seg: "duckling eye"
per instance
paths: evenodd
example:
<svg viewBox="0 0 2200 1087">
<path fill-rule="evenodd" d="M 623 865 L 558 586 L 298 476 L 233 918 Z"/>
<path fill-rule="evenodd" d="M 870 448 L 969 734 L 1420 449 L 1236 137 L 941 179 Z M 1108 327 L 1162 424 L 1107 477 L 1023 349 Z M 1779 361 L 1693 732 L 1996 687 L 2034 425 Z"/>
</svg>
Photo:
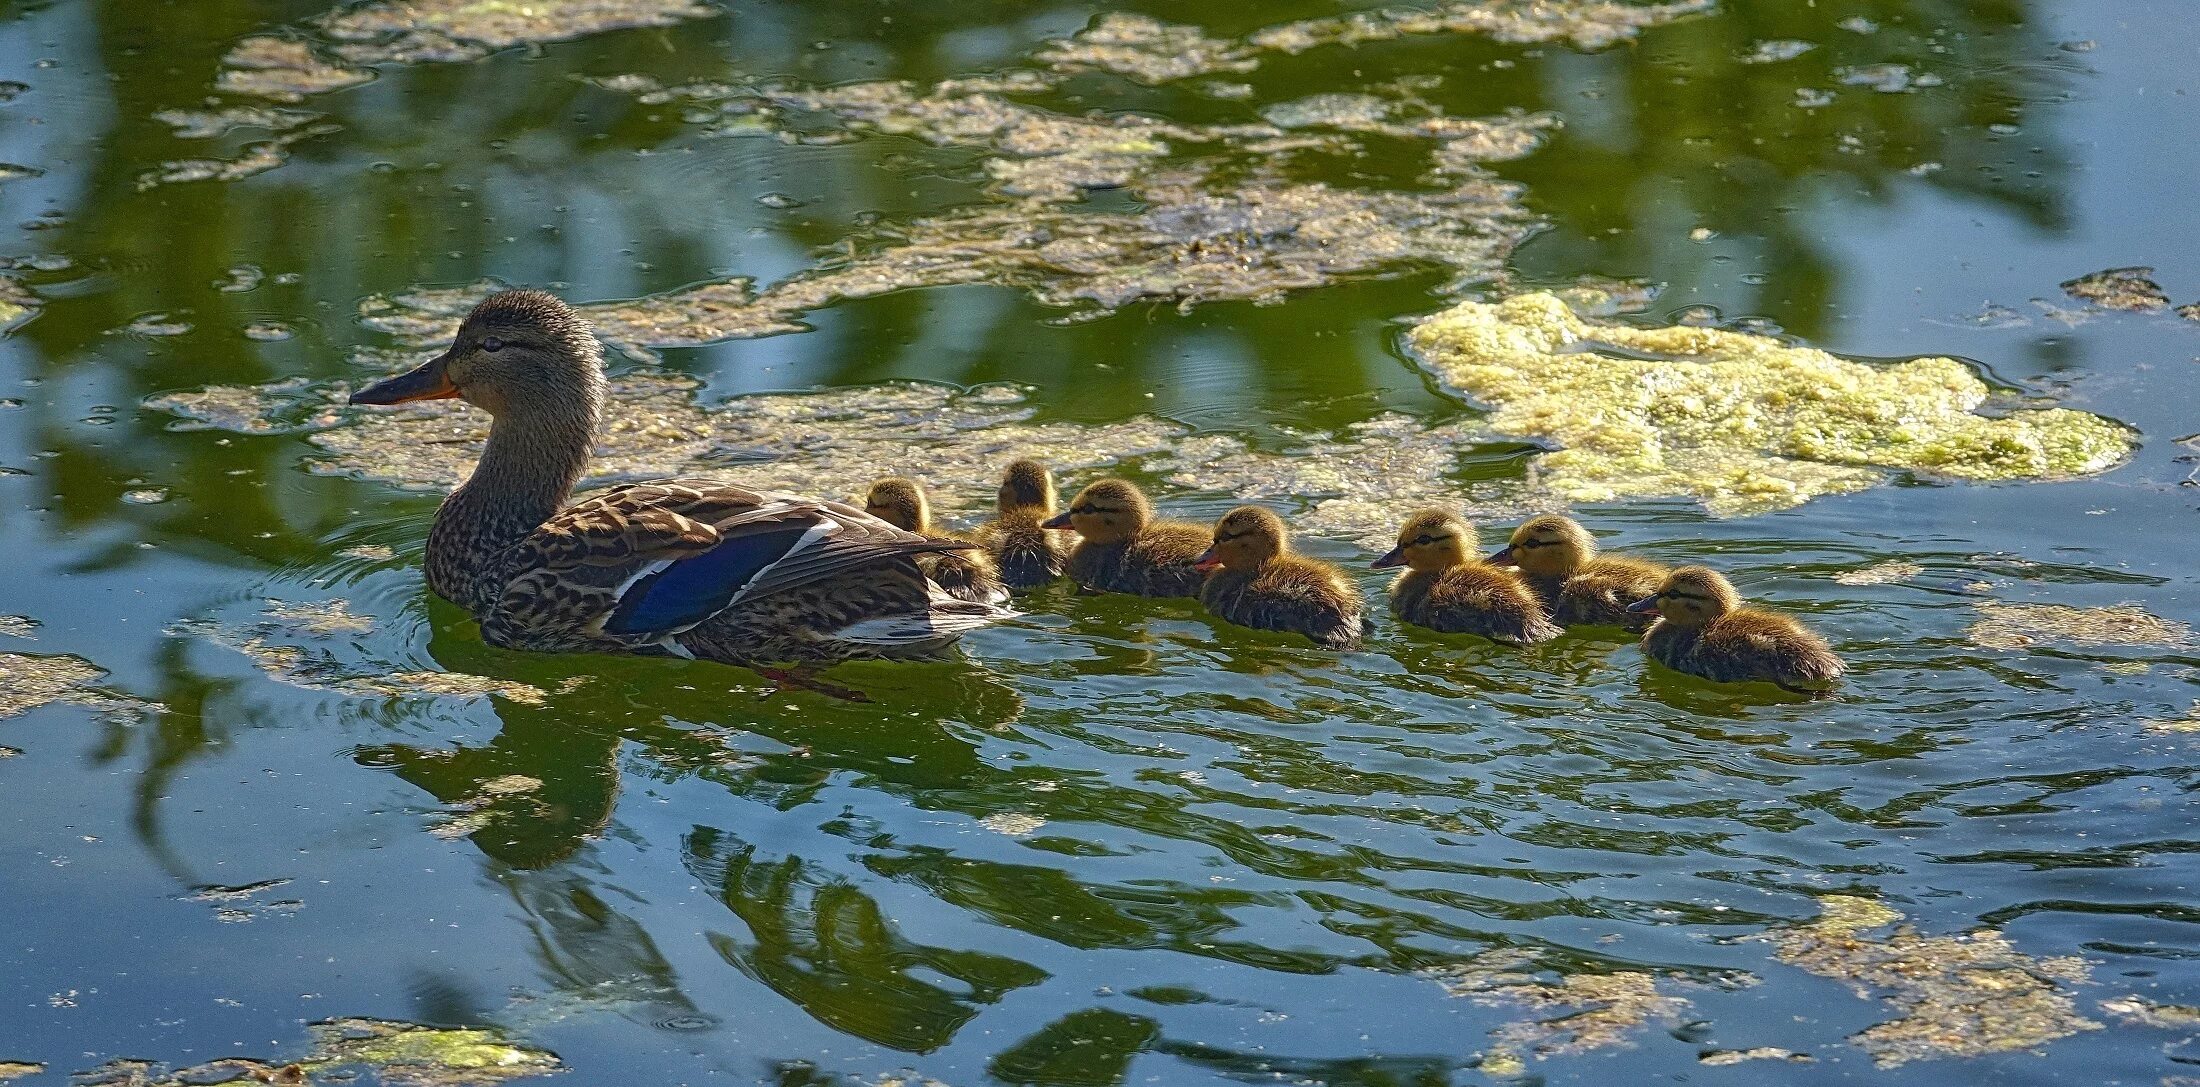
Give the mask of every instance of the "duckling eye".
<svg viewBox="0 0 2200 1087">
<path fill-rule="evenodd" d="M 499 352 L 505 345 L 500 337 L 490 336 L 481 340 L 479 344 L 480 350 L 491 353 Z"/>
<path fill-rule="evenodd" d="M 1411 541 L 1411 546 L 1426 546 L 1435 542 L 1436 538 L 1428 534 L 1422 534 Z"/>
</svg>

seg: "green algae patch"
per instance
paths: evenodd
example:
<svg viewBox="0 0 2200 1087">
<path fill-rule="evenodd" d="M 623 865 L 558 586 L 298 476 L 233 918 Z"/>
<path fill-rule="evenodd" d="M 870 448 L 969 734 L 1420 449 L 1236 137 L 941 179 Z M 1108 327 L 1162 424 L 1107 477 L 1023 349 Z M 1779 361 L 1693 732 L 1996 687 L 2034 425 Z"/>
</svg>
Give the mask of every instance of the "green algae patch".
<svg viewBox="0 0 2200 1087">
<path fill-rule="evenodd" d="M 1900 1017 L 1870 1027 L 1849 1039 L 1872 1055 L 1879 1067 L 1891 1067 L 1922 1059 L 1975 1056 L 2033 1048 L 2101 1026 L 2079 1014 L 2067 987 L 2088 981 L 2089 966 L 2079 958 L 2036 959 L 2019 953 L 1998 930 L 1984 929 L 1958 936 L 1926 936 L 1900 923 L 1902 914 L 1878 902 L 1853 896 L 1829 895 L 1820 898 L 1821 915 L 1814 923 L 1769 934 L 1779 960 L 1813 974 L 1843 982 L 1860 996 L 1883 998 L 1901 1011 Z"/>
<path fill-rule="evenodd" d="M 223 93 L 293 103 L 314 95 L 363 84 L 374 78 L 373 72 L 343 65 L 326 58 L 306 41 L 274 36 L 255 36 L 240 41 L 224 56 L 215 88 Z"/>
<path fill-rule="evenodd" d="M 0 675 L 8 679 L 0 688 L 0 719 L 15 717 L 53 703 L 84 706 L 118 719 L 136 719 L 161 710 L 160 705 L 108 692 L 97 686 L 108 673 L 82 658 L 68 655 L 44 656 L 0 652 Z"/>
<path fill-rule="evenodd" d="M 1560 975 L 1547 981 L 1531 968 L 1533 955 L 1518 950 L 1486 953 L 1467 962 L 1425 972 L 1453 996 L 1470 998 L 1488 1006 L 1526 1008 L 1534 1017 L 1505 1025 L 1492 1032 L 1493 1044 L 1483 1053 L 1478 1067 L 1487 1075 L 1509 1078 L 1528 1074 L 1527 1060 L 1578 1054 L 1594 1050 L 1633 1047 L 1633 1037 L 1652 1022 L 1675 1023 L 1690 1006 L 1688 999 L 1662 992 L 1654 975 L 1640 971 Z"/>
<path fill-rule="evenodd" d="M 1690 326 L 1646 328 L 1586 322 L 1554 295 L 1535 293 L 1492 304 L 1466 301 L 1419 324 L 1407 335 L 1410 348 L 1425 367 L 1454 388 L 1488 406 L 1493 431 L 1557 444 L 1539 463 L 1543 484 L 1572 502 L 1667 496 L 1696 497 L 1716 516 L 1735 516 L 1789 508 L 1818 496 L 1860 490 L 1885 480 L 1889 469 L 1969 481 L 2070 479 L 2100 473 L 2126 459 L 2134 444 L 2129 429 L 2096 415 L 2060 408 L 2013 410 L 1997 416 L 1977 415 L 1991 391 L 1968 367 L 1951 358 L 1927 357 L 1889 365 L 1866 364 L 1754 334 Z"/>
<path fill-rule="evenodd" d="M 1167 23 L 1136 13 L 1116 12 L 1099 15 L 1089 26 L 1068 38 L 1043 42 L 1032 58 L 1056 71 L 1070 73 L 1088 71 L 1108 72 L 1150 85 L 1200 76 L 1249 72 L 1260 63 L 1242 44 L 1211 36 L 1199 27 Z"/>
<path fill-rule="evenodd" d="M 0 615 L 0 636 L 19 638 L 33 638 L 37 629 L 42 625 L 39 620 L 28 616 L 14 615 Z"/>
<path fill-rule="evenodd" d="M 0 1082 L 41 1074 L 45 1069 L 43 1063 L 14 1061 L 0 1061 Z"/>
<path fill-rule="evenodd" d="M 717 8 L 693 0 L 499 0 L 386 0 L 336 10 L 318 20 L 322 31 L 343 44 L 338 51 L 349 61 L 365 63 L 465 60 L 513 46 L 565 41 L 623 29 L 669 26 L 718 14 Z"/>
<path fill-rule="evenodd" d="M 1640 4 L 1598 0 L 1463 0 L 1425 9 L 1397 8 L 1310 19 L 1267 28 L 1247 36 L 1246 43 L 1254 48 L 1294 54 L 1322 46 L 1353 46 L 1411 36 L 1439 34 L 1473 34 L 1512 44 L 1566 42 L 1584 49 L 1605 48 L 1633 38 L 1647 28 L 1713 10 L 1714 0 L 1677 0 L 1667 3 Z"/>
<path fill-rule="evenodd" d="M 1914 579 L 1924 574 L 1924 566 L 1907 560 L 1889 560 L 1860 568 L 1839 572 L 1832 577 L 1836 583 L 1849 586 L 1871 586 L 1903 583 Z"/>
<path fill-rule="evenodd" d="M 2107 647 L 2177 647 L 2192 644 L 2193 634 L 2187 625 L 2156 616 L 2135 604 L 2085 608 L 2062 605 L 1981 601 L 1974 605 L 1981 616 L 1966 630 L 1967 637 L 1975 644 L 1992 649 L 2019 650 L 2047 644 L 2084 648 Z"/>
<path fill-rule="evenodd" d="M 567 1070 L 556 1054 L 511 1041 L 497 1031 L 477 1028 L 443 1028 L 370 1018 L 344 1018 L 309 1024 L 313 1046 L 306 1056 L 290 1062 L 230 1057 L 176 1069 L 145 1060 L 115 1060 L 71 1078 L 79 1087 L 193 1087 L 221 1083 L 254 1083 L 290 1087 L 357 1082 L 363 1075 L 386 1087 L 489 1087 Z"/>
</svg>

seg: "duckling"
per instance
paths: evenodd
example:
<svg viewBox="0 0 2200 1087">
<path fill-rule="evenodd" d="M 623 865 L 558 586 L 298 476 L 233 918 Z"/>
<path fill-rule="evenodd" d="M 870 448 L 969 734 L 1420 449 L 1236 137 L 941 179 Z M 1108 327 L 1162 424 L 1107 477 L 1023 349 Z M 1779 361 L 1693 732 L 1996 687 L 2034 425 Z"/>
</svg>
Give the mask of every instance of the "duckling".
<svg viewBox="0 0 2200 1087">
<path fill-rule="evenodd" d="M 1562 629 L 1550 620 L 1543 605 L 1519 576 L 1479 562 L 1476 528 L 1458 515 L 1439 509 L 1427 509 L 1414 514 L 1401 529 L 1396 547 L 1372 563 L 1377 570 L 1405 566 L 1390 587 L 1390 612 L 1401 621 L 1440 632 L 1476 634 L 1513 645 L 1535 644 L 1556 637 Z"/>
<path fill-rule="evenodd" d="M 1647 655 L 1668 667 L 1717 682 L 1765 680 L 1797 693 L 1823 693 L 1845 673 L 1845 665 L 1822 638 L 1786 616 L 1744 607 L 1737 591 L 1725 577 L 1705 567 L 1691 566 L 1673 570 L 1655 593 L 1631 606 L 1629 611 L 1657 617 L 1642 637 Z"/>
<path fill-rule="evenodd" d="M 1210 543 L 1210 532 L 1200 526 L 1179 521 L 1155 520 L 1149 500 L 1133 483 L 1113 478 L 1094 482 L 1078 494 L 1067 510 L 1041 524 L 1049 530 L 1075 530 L 1081 537 L 1068 559 L 1068 574 L 1087 591 L 1110 591 L 1161 597 L 1198 595 L 1205 577 L 1191 565 Z"/>
<path fill-rule="evenodd" d="M 985 547 L 997 566 L 1002 581 L 1012 589 L 1031 589 L 1048 583 L 1063 575 L 1068 561 L 1068 548 L 1041 525 L 1055 513 L 1056 491 L 1049 469 L 1034 460 L 1020 459 L 1007 466 L 997 497 L 997 516 L 972 532 L 971 538 Z"/>
<path fill-rule="evenodd" d="M 921 557 L 918 561 L 930 578 L 952 597 L 969 602 L 999 604 L 1010 597 L 990 557 L 981 550 L 971 549 L 937 553 Z M 937 529 L 931 522 L 929 502 L 921 485 L 913 480 L 897 477 L 878 480 L 870 489 L 865 500 L 866 512 L 896 527 L 936 541 L 960 541 L 960 537 Z"/>
<path fill-rule="evenodd" d="M 1628 605 L 1656 591 L 1669 568 L 1636 559 L 1600 556 L 1594 538 L 1578 523 L 1564 515 L 1542 515 L 1524 522 L 1512 535 L 1508 546 L 1488 560 L 1493 566 L 1517 565 L 1524 581 L 1542 603 L 1553 621 L 1561 626 L 1606 625 L 1642 630 L 1649 621 L 1644 615 L 1631 613 Z"/>
<path fill-rule="evenodd" d="M 1226 621 L 1254 628 L 1301 634 L 1326 648 L 1347 649 L 1355 646 L 1364 629 L 1362 598 L 1356 586 L 1336 566 L 1292 554 L 1284 521 L 1271 511 L 1257 506 L 1241 506 L 1225 514 L 1213 529 L 1211 546 L 1194 560 L 1194 568 L 1208 574 L 1198 596 L 1212 614 Z"/>
</svg>

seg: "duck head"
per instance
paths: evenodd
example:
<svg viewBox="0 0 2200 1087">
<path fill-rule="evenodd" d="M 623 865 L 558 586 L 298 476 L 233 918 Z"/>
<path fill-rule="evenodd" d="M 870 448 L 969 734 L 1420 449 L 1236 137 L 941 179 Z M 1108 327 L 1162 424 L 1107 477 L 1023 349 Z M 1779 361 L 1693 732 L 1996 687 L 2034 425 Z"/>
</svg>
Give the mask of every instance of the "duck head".
<svg viewBox="0 0 2200 1087">
<path fill-rule="evenodd" d="M 1491 565 L 1516 565 L 1523 573 L 1540 577 L 1567 577 L 1595 558 L 1597 547 L 1594 538 L 1577 522 L 1563 515 L 1542 515 L 1526 521 L 1514 531 L 1507 546 L 1488 560 Z"/>
<path fill-rule="evenodd" d="M 1051 474 L 1045 466 L 1034 460 L 1020 459 L 1010 464 L 1004 474 L 997 497 L 997 509 L 1002 513 L 1020 510 L 1037 512 L 1052 515 L 1056 501 L 1056 490 Z"/>
<path fill-rule="evenodd" d="M 1271 559 L 1289 552 L 1287 530 L 1281 518 L 1267 509 L 1255 506 L 1242 506 L 1228 512 L 1216 523 L 1211 546 L 1192 563 L 1195 569 L 1209 573 L 1225 568 L 1243 571 L 1256 570 Z"/>
<path fill-rule="evenodd" d="M 348 401 L 355 405 L 390 405 L 420 400 L 460 398 L 498 417 L 585 418 L 592 424 L 601 407 L 605 389 L 602 352 L 588 323 L 560 299 L 541 291 L 517 290 L 495 293 L 476 305 L 462 324 L 450 348 L 412 370 L 353 393 Z"/>
<path fill-rule="evenodd" d="M 873 484 L 865 498 L 865 508 L 869 514 L 905 531 L 929 532 L 929 503 L 921 485 L 911 479 L 895 477 L 879 480 Z"/>
<path fill-rule="evenodd" d="M 1475 529 L 1471 524 L 1456 514 L 1441 509 L 1428 509 L 1413 514 L 1400 531 L 1396 546 L 1371 564 L 1378 569 L 1405 566 L 1420 572 L 1438 572 L 1473 561 L 1477 550 Z"/>
<path fill-rule="evenodd" d="M 1086 540 L 1096 544 L 1118 543 L 1136 537 L 1152 519 L 1151 503 L 1135 485 L 1121 479 L 1105 479 L 1089 485 L 1080 492 L 1064 512 L 1044 522 L 1042 527 L 1060 530 L 1074 530 Z"/>
<path fill-rule="evenodd" d="M 1738 592 L 1725 577 L 1709 568 L 1691 566 L 1676 569 L 1667 577 L 1656 594 L 1630 605 L 1627 611 L 1638 614 L 1656 613 L 1669 623 L 1685 627 L 1702 626 L 1737 609 L 1742 604 Z"/>
</svg>

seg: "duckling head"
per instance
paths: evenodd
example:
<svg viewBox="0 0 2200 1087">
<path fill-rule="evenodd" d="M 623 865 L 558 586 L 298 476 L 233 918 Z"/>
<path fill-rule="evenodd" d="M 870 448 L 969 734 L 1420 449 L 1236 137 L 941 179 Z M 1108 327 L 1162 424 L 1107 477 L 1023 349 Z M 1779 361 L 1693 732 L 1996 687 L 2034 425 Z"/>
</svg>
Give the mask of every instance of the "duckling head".
<svg viewBox="0 0 2200 1087">
<path fill-rule="evenodd" d="M 461 398 L 499 418 L 516 417 L 532 421 L 582 421 L 592 429 L 606 395 L 602 353 L 589 324 L 559 298 L 537 290 L 514 290 L 495 293 L 476 305 L 462 324 L 450 348 L 414 369 L 361 390 L 349 397 L 352 404 L 389 405 L 419 400 Z"/>
<path fill-rule="evenodd" d="M 865 509 L 869 514 L 905 531 L 924 532 L 929 530 L 929 505 L 921 484 L 906 478 L 894 477 L 879 480 L 872 485 L 865 499 Z"/>
<path fill-rule="evenodd" d="M 1476 550 L 1476 531 L 1472 525 L 1457 514 L 1441 509 L 1426 509 L 1412 515 L 1398 534 L 1397 546 L 1371 564 L 1378 569 L 1405 566 L 1420 572 L 1438 572 L 1473 561 Z"/>
<path fill-rule="evenodd" d="M 1136 537 L 1151 521 L 1152 511 L 1150 501 L 1135 485 L 1121 479 L 1104 479 L 1088 486 L 1079 493 L 1066 511 L 1042 523 L 1044 528 L 1074 530 L 1091 543 L 1102 544 L 1118 543 Z"/>
<path fill-rule="evenodd" d="M 1193 562 L 1194 569 L 1209 573 L 1224 568 L 1246 571 L 1255 570 L 1271 559 L 1289 551 L 1286 527 L 1280 517 L 1265 508 L 1254 506 L 1241 506 L 1225 514 L 1215 525 L 1212 545 Z"/>
<path fill-rule="evenodd" d="M 1598 549 L 1594 538 L 1577 522 L 1563 515 L 1542 515 L 1526 521 L 1515 530 L 1508 545 L 1488 560 L 1492 565 L 1512 565 L 1529 575 L 1543 577 L 1568 577 L 1594 558 Z"/>
<path fill-rule="evenodd" d="M 1020 459 L 1011 463 L 1005 471 L 997 497 L 997 509 L 1003 513 L 1018 510 L 1034 511 L 1052 515 L 1056 500 L 1056 490 L 1051 474 L 1045 466 L 1032 459 Z"/>
<path fill-rule="evenodd" d="M 1667 577 L 1656 594 L 1630 605 L 1628 611 L 1639 614 L 1656 613 L 1666 621 L 1683 627 L 1702 626 L 1741 607 L 1740 594 L 1724 576 L 1706 567 L 1691 566 L 1676 569 Z"/>
</svg>

